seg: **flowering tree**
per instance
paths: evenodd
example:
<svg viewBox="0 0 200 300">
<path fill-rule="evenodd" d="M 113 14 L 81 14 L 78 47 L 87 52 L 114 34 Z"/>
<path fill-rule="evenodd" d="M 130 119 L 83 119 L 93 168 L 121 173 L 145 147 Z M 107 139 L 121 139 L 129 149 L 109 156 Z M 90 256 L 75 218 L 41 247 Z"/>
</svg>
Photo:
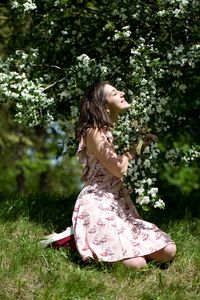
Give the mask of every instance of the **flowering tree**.
<svg viewBox="0 0 200 300">
<path fill-rule="evenodd" d="M 197 120 L 200 100 L 198 71 L 200 54 L 199 29 L 200 4 L 198 0 L 162 0 L 158 1 L 126 0 L 107 1 L 61 0 L 54 1 L 48 0 L 11 0 L 8 8 L 10 26 L 13 30 L 13 36 L 8 46 L 8 58 L 0 60 L 0 93 L 1 101 L 7 102 L 11 108 L 15 119 L 29 126 L 56 121 L 62 121 L 63 126 L 67 126 L 69 135 L 74 139 L 74 126 L 77 120 L 79 100 L 89 85 L 101 80 L 109 80 L 120 89 L 124 90 L 131 104 L 131 108 L 127 114 L 122 116 L 115 131 L 116 148 L 120 152 L 135 145 L 139 154 L 129 169 L 127 176 L 128 182 L 133 182 L 136 194 L 136 201 L 145 207 L 152 203 L 154 207 L 163 207 L 165 203 L 158 197 L 158 190 L 155 186 L 158 158 L 163 162 L 165 158 L 172 163 L 178 158 L 187 163 L 195 158 L 199 158 L 199 140 Z M 148 132 L 156 133 L 161 141 L 167 142 L 167 147 L 153 143 L 148 146 L 142 151 L 141 141 Z"/>
</svg>

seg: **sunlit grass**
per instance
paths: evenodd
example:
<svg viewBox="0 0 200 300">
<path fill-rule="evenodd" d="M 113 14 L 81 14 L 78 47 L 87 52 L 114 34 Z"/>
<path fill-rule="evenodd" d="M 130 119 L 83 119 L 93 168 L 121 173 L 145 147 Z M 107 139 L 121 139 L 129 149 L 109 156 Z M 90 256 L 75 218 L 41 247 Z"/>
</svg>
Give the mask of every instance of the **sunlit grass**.
<svg viewBox="0 0 200 300">
<path fill-rule="evenodd" d="M 13 209 L 8 210 L 8 206 L 5 205 L 0 208 L 0 235 L 1 239 L 0 258 L 0 299 L 54 299 L 58 300 L 73 299 L 117 299 L 121 300 L 134 299 L 138 300 L 142 299 L 151 300 L 185 300 L 200 299 L 200 220 L 188 217 L 183 220 L 169 222 L 161 225 L 163 229 L 170 233 L 176 242 L 178 250 L 176 259 L 164 270 L 154 263 L 149 264 L 145 269 L 136 271 L 127 268 L 120 263 L 113 265 L 89 263 L 87 264 L 82 263 L 78 256 L 65 250 L 44 249 L 40 247 L 39 242 L 52 226 L 49 215 L 49 222 L 41 222 L 40 219 L 34 218 L 30 210 L 26 210 L 13 214 Z M 16 198 L 15 204 L 17 209 L 17 201 L 20 200 Z"/>
</svg>

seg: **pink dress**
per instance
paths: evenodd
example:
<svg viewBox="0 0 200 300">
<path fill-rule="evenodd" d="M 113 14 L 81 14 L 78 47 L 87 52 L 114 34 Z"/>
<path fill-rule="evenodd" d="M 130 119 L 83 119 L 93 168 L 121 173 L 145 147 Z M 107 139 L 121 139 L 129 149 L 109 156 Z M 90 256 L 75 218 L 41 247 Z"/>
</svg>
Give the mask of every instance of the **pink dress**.
<svg viewBox="0 0 200 300">
<path fill-rule="evenodd" d="M 95 156 L 87 151 L 84 137 L 82 135 L 78 150 L 79 161 L 84 164 L 83 176 L 85 184 L 76 201 L 72 218 L 75 242 L 78 250 L 84 261 L 90 258 L 101 261 L 110 262 L 120 261 L 124 259 L 147 255 L 156 251 L 164 247 L 173 242 L 169 236 L 153 224 L 142 220 L 132 202 L 129 191 L 122 185 L 122 181 L 118 178 L 112 175 L 100 162 Z M 111 131 L 107 131 L 101 135 L 112 145 L 113 139 Z"/>
</svg>

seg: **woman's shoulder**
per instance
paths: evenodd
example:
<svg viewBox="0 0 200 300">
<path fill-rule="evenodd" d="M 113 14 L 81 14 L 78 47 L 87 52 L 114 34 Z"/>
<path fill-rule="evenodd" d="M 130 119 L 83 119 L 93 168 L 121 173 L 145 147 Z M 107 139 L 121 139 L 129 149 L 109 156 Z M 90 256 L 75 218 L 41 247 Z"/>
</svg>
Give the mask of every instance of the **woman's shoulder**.
<svg viewBox="0 0 200 300">
<path fill-rule="evenodd" d="M 112 134 L 110 128 L 106 127 L 102 128 L 88 128 L 87 131 L 86 136 L 87 134 L 87 138 L 91 139 L 95 139 L 96 140 L 101 139 L 106 137 L 110 137 Z"/>
<path fill-rule="evenodd" d="M 105 129 L 103 128 L 104 129 L 94 128 L 88 128 L 87 131 L 86 135 L 87 141 L 95 141 L 93 142 L 97 141 L 97 142 L 102 139 L 103 136 L 104 138 L 105 134 Z"/>
<path fill-rule="evenodd" d="M 106 142 L 110 142 L 110 137 L 108 135 L 108 128 L 104 127 L 106 128 L 97 129 L 99 128 L 92 128 L 88 129 L 86 137 L 86 143 L 91 150 L 93 150 L 101 144 Z"/>
<path fill-rule="evenodd" d="M 106 128 L 99 128 L 95 127 L 91 127 L 87 129 L 86 133 L 89 134 L 87 133 L 91 134 L 95 134 L 104 133 L 106 132 Z"/>
</svg>

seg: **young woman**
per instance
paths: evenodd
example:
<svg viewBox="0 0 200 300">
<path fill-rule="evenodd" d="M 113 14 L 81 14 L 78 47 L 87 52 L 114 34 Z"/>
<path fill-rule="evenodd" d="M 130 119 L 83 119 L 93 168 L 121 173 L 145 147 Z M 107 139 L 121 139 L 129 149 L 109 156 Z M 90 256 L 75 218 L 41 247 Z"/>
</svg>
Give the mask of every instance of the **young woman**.
<svg viewBox="0 0 200 300">
<path fill-rule="evenodd" d="M 127 169 L 129 160 L 133 158 L 133 154 L 128 152 L 119 157 L 114 150 L 113 145 L 112 129 L 118 118 L 119 114 L 127 110 L 129 106 L 125 99 L 124 93 L 118 90 L 107 82 L 102 82 L 91 89 L 82 101 L 79 122 L 78 135 L 80 142 L 78 150 L 78 155 L 80 162 L 84 164 L 83 177 L 84 187 L 77 198 L 72 217 L 75 243 L 78 250 L 84 261 L 90 258 L 101 261 L 110 262 L 115 262 L 120 261 L 128 267 L 137 268 L 141 268 L 145 266 L 147 261 L 154 260 L 161 262 L 166 262 L 172 260 L 176 253 L 176 248 L 175 244 L 167 234 L 162 231 L 155 225 L 141 219 L 134 206 L 128 191 L 122 184 L 124 174 Z"/>
<path fill-rule="evenodd" d="M 115 262 L 120 261 L 127 266 L 133 268 L 138 269 L 144 267 L 148 261 L 155 260 L 161 262 L 166 262 L 172 260 L 176 253 L 176 248 L 175 244 L 167 234 L 162 231 L 155 225 L 141 219 L 130 197 L 129 192 L 123 185 L 123 176 L 127 169 L 129 160 L 133 158 L 134 154 L 127 152 L 120 156 L 117 155 L 113 147 L 113 142 L 112 129 L 118 118 L 119 114 L 127 110 L 129 106 L 125 99 L 124 93 L 118 90 L 107 82 L 102 82 L 89 91 L 82 101 L 80 115 L 78 133 L 78 137 L 80 141 L 78 149 L 78 155 L 80 162 L 84 164 L 83 175 L 84 187 L 77 198 L 72 217 L 73 226 L 59 234 L 54 233 L 41 242 L 42 247 L 50 245 L 55 248 L 64 247 L 76 248 L 84 261 L 90 258 L 101 261 L 110 262 Z"/>
</svg>

